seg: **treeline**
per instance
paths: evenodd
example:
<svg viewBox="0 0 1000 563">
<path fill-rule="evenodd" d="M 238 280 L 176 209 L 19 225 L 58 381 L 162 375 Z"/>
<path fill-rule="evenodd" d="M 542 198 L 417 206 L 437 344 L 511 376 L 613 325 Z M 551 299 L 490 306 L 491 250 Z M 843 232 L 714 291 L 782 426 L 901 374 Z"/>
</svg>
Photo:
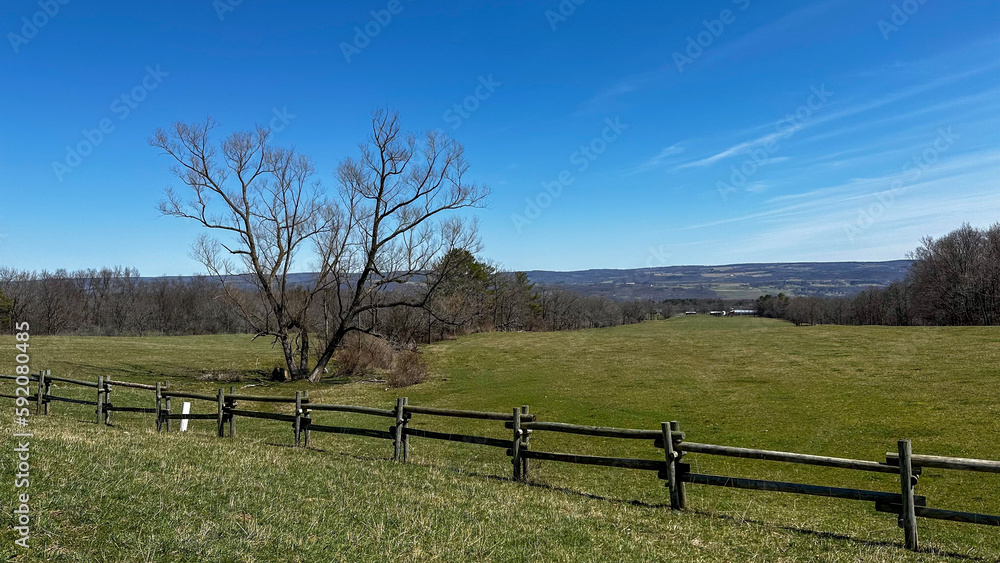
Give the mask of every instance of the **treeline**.
<svg viewBox="0 0 1000 563">
<path fill-rule="evenodd" d="M 1000 223 L 986 229 L 979 229 L 966 225 L 938 239 L 927 237 L 909 257 L 913 261 L 907 278 L 883 288 L 868 289 L 855 296 L 839 298 L 765 296 L 758 299 L 757 308 L 760 315 L 788 320 L 798 324 L 883 325 L 897 326 L 920 325 L 1000 325 Z"/>
<path fill-rule="evenodd" d="M 399 315 L 409 315 L 410 321 L 401 323 L 398 318 L 383 328 L 395 341 L 430 341 L 419 337 L 419 327 L 410 334 L 403 327 L 411 324 L 418 318 L 440 331 L 439 338 L 470 332 L 508 331 L 552 331 L 607 327 L 636 323 L 648 318 L 656 307 L 652 302 L 618 302 L 604 297 L 586 296 L 560 286 L 535 286 L 524 272 L 507 272 L 497 265 L 481 262 L 466 250 L 453 250 L 430 274 L 427 284 L 436 284 L 432 296 L 424 310 L 399 310 Z"/>
<path fill-rule="evenodd" d="M 35 334 L 70 334 L 111 336 L 184 335 L 233 333 L 253 333 L 251 326 L 268 326 L 270 311 L 252 284 L 224 284 L 208 276 L 142 279 L 135 268 L 116 267 L 75 271 L 62 270 L 31 272 L 0 267 L 0 329 L 7 331 L 16 323 L 29 321 Z M 601 297 L 588 297 L 560 287 L 536 287 L 523 272 L 507 272 L 496 266 L 485 264 L 467 253 L 461 260 L 452 261 L 448 272 L 429 272 L 427 281 L 403 285 L 378 297 L 390 304 L 400 296 L 424 293 L 433 279 L 439 282 L 424 308 L 402 307 L 375 308 L 357 322 L 365 331 L 405 348 L 472 332 L 495 331 L 550 331 L 614 326 L 642 321 L 655 309 L 651 303 L 617 302 Z M 345 288 L 331 288 L 311 302 L 303 331 L 326 337 L 339 310 Z"/>
<path fill-rule="evenodd" d="M 235 310 L 221 299 L 218 284 L 204 277 L 195 277 L 185 280 L 165 278 L 142 280 L 135 268 L 116 267 L 73 271 L 62 270 L 34 272 L 0 268 L 0 328 L 7 331 L 14 324 L 27 320 L 36 334 L 130 335 L 168 334 L 172 335 L 244 332 L 246 324 Z"/>
</svg>

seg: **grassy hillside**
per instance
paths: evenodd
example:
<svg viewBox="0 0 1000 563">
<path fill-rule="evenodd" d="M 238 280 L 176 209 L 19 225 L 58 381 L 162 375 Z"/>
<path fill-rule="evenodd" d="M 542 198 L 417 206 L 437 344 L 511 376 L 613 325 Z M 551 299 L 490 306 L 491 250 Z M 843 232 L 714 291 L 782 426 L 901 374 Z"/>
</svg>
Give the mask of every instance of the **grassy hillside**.
<svg viewBox="0 0 1000 563">
<path fill-rule="evenodd" d="M 49 550 L 40 560 L 281 560 L 279 549 L 292 549 L 297 560 L 473 559 L 630 560 L 638 559 L 896 561 L 1000 558 L 1000 539 L 993 528 L 920 520 L 921 541 L 931 552 L 915 555 L 904 552 L 894 519 L 865 503 L 689 486 L 690 514 L 675 514 L 665 507 L 666 491 L 654 475 L 633 471 L 533 462 L 531 487 L 508 482 L 511 467 L 499 450 L 413 440 L 413 466 L 391 464 L 391 444 L 359 438 L 315 434 L 313 451 L 286 449 L 292 435 L 286 424 L 240 420 L 238 440 L 210 438 L 210 424 L 193 422 L 193 434 L 155 435 L 148 417 L 117 415 L 116 428 L 96 428 L 84 407 L 56 404 L 52 410 L 67 416 L 36 420 L 43 479 L 37 491 L 43 513 L 37 545 Z M 543 334 L 481 334 L 435 345 L 425 351 L 435 371 L 431 382 L 399 392 L 374 384 L 306 386 L 261 383 L 253 392 L 287 393 L 308 387 L 319 400 L 391 407 L 398 393 L 417 404 L 506 411 L 527 403 L 539 419 L 653 429 L 663 420 L 679 420 L 690 440 L 879 460 L 901 438 L 912 438 L 916 453 L 993 457 L 1000 409 L 1000 330 L 981 328 L 800 327 L 761 319 L 685 318 L 613 329 Z M 192 379 L 203 372 L 267 370 L 279 361 L 276 351 L 242 337 L 187 338 L 37 338 L 33 341 L 34 367 L 88 379 L 104 374 L 146 381 L 161 373 L 175 386 L 211 391 L 219 384 Z M 696 471 L 896 491 L 893 477 L 762 462 L 690 456 Z M 1000 514 L 1000 477 L 929 470 L 916 488 L 932 506 Z M 658 458 L 651 444 L 537 433 L 534 449 Z M 414 418 L 415 427 L 461 429 L 507 438 L 500 424 Z M 386 420 L 324 413 L 316 416 L 319 423 L 385 426 Z M 97 474 L 112 480 L 98 489 L 87 483 Z M 0 358 L 0 370 L 9 371 L 12 354 Z M 242 559 L 232 548 L 239 543 L 251 551 Z M 7 455 L 0 466 L 10 475 Z M 9 428 L 9 408 L 1 416 Z M 140 522 L 138 535 L 127 529 Z"/>
</svg>

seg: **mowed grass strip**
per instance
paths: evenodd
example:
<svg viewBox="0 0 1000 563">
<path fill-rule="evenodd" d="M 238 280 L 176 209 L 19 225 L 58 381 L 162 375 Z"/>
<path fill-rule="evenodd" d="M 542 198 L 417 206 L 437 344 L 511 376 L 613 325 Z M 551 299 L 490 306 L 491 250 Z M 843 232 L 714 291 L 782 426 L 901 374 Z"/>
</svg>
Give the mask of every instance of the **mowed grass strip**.
<svg viewBox="0 0 1000 563">
<path fill-rule="evenodd" d="M 799 327 L 763 319 L 680 318 L 611 329 L 553 333 L 480 334 L 426 347 L 425 354 L 434 369 L 430 383 L 395 391 L 376 384 L 317 385 L 247 381 L 232 384 L 246 392 L 292 396 L 296 389 L 309 389 L 314 400 L 391 408 L 399 394 L 414 404 L 506 412 L 524 403 L 542 420 L 657 430 L 660 421 L 679 420 L 691 441 L 878 460 L 902 438 L 913 438 L 915 453 L 995 458 L 996 421 L 1000 412 L 1000 331 L 994 328 Z M 33 339 L 34 365 L 92 380 L 100 373 L 123 377 L 138 365 L 136 381 L 151 382 L 162 372 L 175 388 L 210 393 L 231 383 L 196 381 L 193 377 L 222 370 L 266 371 L 281 361 L 277 351 L 243 336 L 115 339 L 62 337 Z M 902 544 L 893 516 L 877 513 L 869 503 L 689 486 L 690 506 L 709 520 L 761 527 L 762 538 L 745 549 L 766 545 L 766 536 L 787 528 L 822 534 L 846 553 L 865 560 L 908 560 L 881 547 Z M 667 494 L 653 473 L 532 461 L 532 479 L 538 485 L 568 490 L 569 499 L 585 494 L 621 502 L 638 501 L 655 507 L 657 518 L 673 518 L 661 508 Z M 687 458 L 698 472 L 897 491 L 893 476 L 693 455 Z M 916 489 L 932 506 L 1000 514 L 1000 477 L 928 469 Z M 478 476 L 490 483 L 510 475 L 510 465 L 502 450 L 412 438 L 414 460 L 426 468 Z M 1000 557 L 1000 542 L 995 528 L 920 520 L 921 544 L 943 557 L 954 553 L 991 561 Z M 645 442 L 538 433 L 532 438 L 532 449 L 660 459 L 663 453 Z M 390 441 L 313 434 L 318 456 L 346 454 L 380 460 L 391 456 Z M 507 438 L 511 435 L 501 424 L 415 415 L 413 427 Z M 239 440 L 284 446 L 291 442 L 291 427 L 284 423 L 238 419 Z M 388 428 L 390 419 L 317 412 L 316 423 Z M 116 415 L 116 424 L 129 432 L 149 430 L 151 417 Z M 85 407 L 53 404 L 53 410 L 89 423 L 93 418 Z M 241 404 L 241 408 L 290 413 L 288 405 Z M 210 443 L 213 423 L 192 422 L 194 432 Z M 787 559 L 813 559 L 817 554 L 799 545 Z M 120 395 L 151 403 L 152 393 L 124 392 Z M 196 402 L 195 412 L 214 412 L 214 404 Z M 301 455 L 283 447 L 280 454 Z"/>
</svg>

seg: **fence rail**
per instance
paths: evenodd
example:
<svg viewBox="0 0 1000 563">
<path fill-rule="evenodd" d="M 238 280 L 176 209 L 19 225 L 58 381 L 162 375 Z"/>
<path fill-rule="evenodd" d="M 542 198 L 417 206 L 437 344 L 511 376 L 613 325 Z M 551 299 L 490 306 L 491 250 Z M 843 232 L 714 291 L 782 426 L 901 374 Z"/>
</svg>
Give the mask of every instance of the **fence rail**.
<svg viewBox="0 0 1000 563">
<path fill-rule="evenodd" d="M 353 413 L 358 414 L 365 414 L 384 417 L 395 418 L 396 414 L 395 410 L 389 409 L 381 409 L 370 407 L 348 405 L 326 404 L 316 404 L 308 403 L 309 410 Z"/>
<path fill-rule="evenodd" d="M 112 385 L 130 388 L 148 390 L 155 390 L 155 385 L 142 384 L 138 383 L 115 380 L 105 379 L 105 383 Z"/>
<path fill-rule="evenodd" d="M 295 398 L 291 398 L 270 396 L 257 396 L 234 394 L 230 394 L 226 397 L 234 400 L 238 400 L 254 402 L 263 402 L 286 403 L 294 404 L 296 402 Z M 209 400 L 215 401 L 217 397 L 212 397 L 205 396 Z M 306 400 L 302 402 L 309 402 Z"/>
<path fill-rule="evenodd" d="M 996 461 L 949 457 L 913 454 L 911 457 L 911 464 L 915 466 L 924 467 L 959 470 L 996 473 L 1000 473 L 1000 461 Z M 894 453 L 886 453 L 887 464 L 898 466 L 898 454 Z"/>
<path fill-rule="evenodd" d="M 579 464 L 646 470 L 665 470 L 667 465 L 665 461 L 641 459 L 597 456 L 527 450 L 520 453 L 522 456 L 531 459 L 554 461 Z"/>
<path fill-rule="evenodd" d="M 169 391 L 161 391 L 161 396 L 167 398 L 185 398 L 199 400 L 214 401 L 218 400 L 216 396 L 212 396 L 185 392 Z"/>
<path fill-rule="evenodd" d="M 740 458 L 795 463 L 884 473 L 899 474 L 899 467 L 887 464 L 882 464 L 877 462 L 776 451 L 713 445 L 690 442 L 681 442 L 675 446 L 677 450 L 690 453 L 699 453 Z"/>
<path fill-rule="evenodd" d="M 511 414 L 410 405 L 405 397 L 398 398 L 394 408 L 386 409 L 366 406 L 312 403 L 307 392 L 296 392 L 294 397 L 237 394 L 231 386 L 228 394 L 220 388 L 215 396 L 168 389 L 167 383 L 145 384 L 100 378 L 95 382 L 52 376 L 47 370 L 28 376 L 0 375 L 0 380 L 17 380 L 24 388 L 34 382 L 36 391 L 28 397 L 1 393 L 0 397 L 36 405 L 37 412 L 48 414 L 51 401 L 95 407 L 97 424 L 109 424 L 112 412 L 155 415 L 156 429 L 170 431 L 172 420 L 215 420 L 219 437 L 224 437 L 227 424 L 230 438 L 235 436 L 235 418 L 242 417 L 291 423 L 295 446 L 310 445 L 311 432 L 351 435 L 393 441 L 393 460 L 408 462 L 410 455 L 410 437 L 488 446 L 504 450 L 512 465 L 514 480 L 527 480 L 530 460 L 655 471 L 668 490 L 672 509 L 687 509 L 687 484 L 820 496 L 874 503 L 876 511 L 898 515 L 907 549 L 918 548 L 917 517 L 993 526 L 1000 526 L 1000 516 L 927 507 L 927 498 L 913 494 L 923 467 L 963 471 L 1000 473 L 1000 461 L 913 454 L 909 440 L 899 440 L 896 452 L 886 453 L 885 463 L 881 462 L 759 449 L 688 442 L 677 421 L 661 423 L 660 430 L 590 426 L 537 420 L 526 405 L 512 409 Z M 690 455 L 708 455 L 826 467 L 898 475 L 899 493 L 694 473 L 684 460 Z M 660 459 L 587 455 L 534 450 L 530 441 L 537 431 L 632 440 L 651 440 L 655 451 L 660 450 Z M 409 427 L 415 415 L 458 418 L 501 422 L 510 439 L 429 430 Z M 386 429 L 317 424 L 314 419 L 315 412 L 346 413 L 394 419 L 395 424 Z M 155 392 L 153 407 L 117 406 L 110 401 L 113 388 Z M 170 406 L 173 397 L 214 403 L 215 413 L 173 413 Z M 95 390 L 95 401 L 54 395 L 52 389 L 55 382 Z M 237 407 L 239 403 L 291 404 L 292 414 L 265 412 Z"/>
<path fill-rule="evenodd" d="M 801 494 L 862 501 L 900 503 L 902 495 L 898 493 L 892 493 L 849 488 L 843 488 L 784 482 L 689 473 L 684 472 L 680 476 L 681 480 L 690 483 L 735 488 Z M 914 502 L 922 506 L 926 504 L 926 499 L 922 497 L 914 497 Z"/>
<path fill-rule="evenodd" d="M 486 412 L 448 409 L 431 407 L 426 407 L 406 405 L 404 408 L 405 413 L 434 415 L 448 417 L 455 417 L 473 419 L 504 421 L 513 421 L 514 416 L 510 414 L 491 412 Z"/>
<path fill-rule="evenodd" d="M 217 418 L 215 413 L 208 414 L 200 413 L 176 414 L 170 414 L 161 414 L 162 418 L 166 420 L 214 420 Z"/>
<path fill-rule="evenodd" d="M 522 417 L 521 429 L 550 431 L 583 435 L 619 438 L 626 439 L 642 439 L 653 440 L 657 444 L 662 443 L 662 435 L 661 431 L 615 428 L 609 427 L 587 426 L 553 422 L 525 422 Z M 683 433 L 677 432 L 674 440 L 683 438 Z M 512 424 L 507 426 L 512 429 Z"/>
<path fill-rule="evenodd" d="M 51 376 L 48 375 L 44 378 L 48 381 L 53 382 L 62 382 L 74 385 L 95 388 L 99 387 L 98 383 L 79 380 L 74 379 Z"/>
</svg>

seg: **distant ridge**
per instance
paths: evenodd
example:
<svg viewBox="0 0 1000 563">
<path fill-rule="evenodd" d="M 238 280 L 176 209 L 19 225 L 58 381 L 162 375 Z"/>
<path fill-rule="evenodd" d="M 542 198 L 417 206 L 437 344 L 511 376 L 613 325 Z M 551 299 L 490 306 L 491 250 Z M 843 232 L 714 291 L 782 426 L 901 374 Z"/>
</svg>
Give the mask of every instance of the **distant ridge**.
<svg viewBox="0 0 1000 563">
<path fill-rule="evenodd" d="M 586 295 L 600 295 L 619 300 L 650 299 L 654 300 L 703 298 L 738 299 L 755 298 L 767 293 L 814 296 L 849 296 L 872 287 L 883 287 L 906 276 L 911 263 L 908 259 L 882 262 L 824 262 L 756 263 L 709 266 L 694 265 L 628 269 L 596 269 L 573 271 L 532 270 L 527 273 L 532 282 L 542 285 L 565 287 Z M 312 273 L 296 273 L 288 275 L 291 285 L 310 283 L 316 275 Z M 253 287 L 249 277 L 234 276 L 243 287 Z M 166 278 L 189 281 L 193 276 L 170 276 Z M 163 278 L 143 278 L 150 281 Z"/>
<path fill-rule="evenodd" d="M 602 269 L 563 272 L 539 270 L 526 272 L 533 282 L 546 285 L 562 285 L 585 294 L 598 295 L 621 299 L 755 298 L 767 293 L 775 294 L 782 292 L 790 295 L 835 296 L 853 295 L 870 287 L 882 287 L 906 277 L 911 263 L 908 259 L 882 262 L 824 262 L 756 263 L 709 266 L 674 266 L 618 270 Z"/>
</svg>

